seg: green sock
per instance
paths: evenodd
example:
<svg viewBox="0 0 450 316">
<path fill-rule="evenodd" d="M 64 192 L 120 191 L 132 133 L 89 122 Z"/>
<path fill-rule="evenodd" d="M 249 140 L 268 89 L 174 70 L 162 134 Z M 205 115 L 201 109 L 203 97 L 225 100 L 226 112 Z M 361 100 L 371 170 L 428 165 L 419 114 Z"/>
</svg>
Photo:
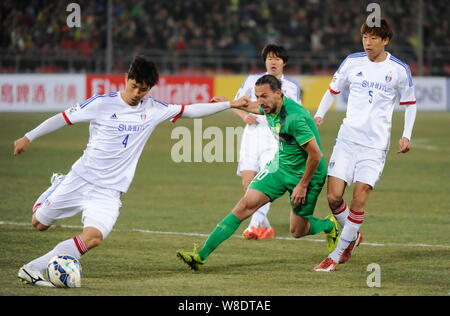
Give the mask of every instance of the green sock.
<svg viewBox="0 0 450 316">
<path fill-rule="evenodd" d="M 201 259 L 204 260 L 224 241 L 233 235 L 233 234 L 237 229 L 240 226 L 241 220 L 232 213 L 230 213 L 220 222 L 218 224 L 214 230 L 213 230 L 205 243 L 199 253 Z"/>
<path fill-rule="evenodd" d="M 309 231 L 308 231 L 307 235 L 314 235 L 319 233 L 323 231 L 326 233 L 330 232 L 333 229 L 334 225 L 329 219 L 320 220 L 311 216 L 304 216 L 309 219 L 310 227 Z"/>
</svg>

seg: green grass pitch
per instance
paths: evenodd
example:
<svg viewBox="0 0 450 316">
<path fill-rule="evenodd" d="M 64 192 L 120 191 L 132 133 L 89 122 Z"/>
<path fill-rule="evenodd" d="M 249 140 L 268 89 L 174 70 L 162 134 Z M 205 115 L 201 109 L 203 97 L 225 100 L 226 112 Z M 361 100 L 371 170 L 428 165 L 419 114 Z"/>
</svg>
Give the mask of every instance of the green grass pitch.
<svg viewBox="0 0 450 316">
<path fill-rule="evenodd" d="M 48 187 L 51 172 L 66 172 L 81 155 L 87 142 L 88 124 L 80 124 L 62 129 L 35 141 L 28 152 L 18 157 L 12 155 L 13 141 L 52 114 L 0 113 L 0 295 L 187 295 L 191 296 L 216 295 L 287 296 L 296 295 L 450 295 L 450 113 L 419 113 L 414 130 L 412 151 L 405 155 L 396 155 L 397 143 L 403 128 L 403 113 L 395 113 L 389 156 L 382 178 L 370 198 L 363 227 L 365 242 L 356 249 L 351 260 L 334 273 L 316 273 L 311 269 L 327 255 L 324 234 L 298 240 L 290 239 L 288 222 L 290 209 L 285 195 L 274 203 L 269 217 L 279 239 L 246 242 L 240 235 L 249 222 L 244 222 L 234 236 L 220 246 L 209 258 L 202 271 L 193 273 L 174 256 L 177 249 L 191 249 L 194 242 L 202 244 L 211 230 L 233 207 L 242 194 L 240 178 L 235 175 L 237 163 L 174 163 L 169 152 L 177 140 L 171 139 L 171 131 L 176 126 L 194 127 L 191 120 L 180 120 L 176 124 L 164 123 L 156 129 L 143 153 L 131 189 L 122 197 L 123 207 L 115 229 L 99 248 L 93 250 L 81 259 L 84 271 L 81 288 L 66 290 L 40 288 L 23 285 L 17 279 L 17 272 L 21 265 L 50 250 L 59 242 L 80 233 L 80 216 L 65 220 L 46 232 L 35 231 L 30 224 L 32 204 L 40 193 Z M 320 131 L 327 161 L 331 153 L 343 113 L 329 113 Z M 203 128 L 210 126 L 224 127 L 241 125 L 241 121 L 230 112 L 203 119 Z M 373 271 L 366 271 L 371 262 L 380 265 L 381 287 L 369 287 L 367 281 Z M 328 213 L 325 189 L 320 196 L 315 215 L 325 217 Z M 351 201 L 351 190 L 347 190 L 346 200 Z"/>
</svg>

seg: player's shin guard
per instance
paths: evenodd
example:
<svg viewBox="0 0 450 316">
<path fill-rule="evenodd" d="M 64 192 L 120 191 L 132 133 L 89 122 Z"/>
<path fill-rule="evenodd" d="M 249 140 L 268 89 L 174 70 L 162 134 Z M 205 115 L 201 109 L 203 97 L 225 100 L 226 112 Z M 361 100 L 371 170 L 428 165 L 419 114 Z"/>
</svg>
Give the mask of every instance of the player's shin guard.
<svg viewBox="0 0 450 316">
<path fill-rule="evenodd" d="M 49 262 L 54 256 L 63 254 L 67 254 L 72 256 L 78 259 L 84 254 L 88 251 L 88 250 L 84 243 L 79 236 L 77 236 L 70 239 L 64 241 L 56 245 L 55 248 L 46 254 L 32 261 L 27 264 L 28 267 L 33 270 L 40 271 L 46 269 Z"/>
<path fill-rule="evenodd" d="M 240 226 L 241 220 L 231 213 L 225 217 L 216 227 L 211 233 L 207 240 L 199 252 L 201 259 L 204 260 L 224 241 L 233 235 L 233 234 L 237 229 Z"/>
</svg>

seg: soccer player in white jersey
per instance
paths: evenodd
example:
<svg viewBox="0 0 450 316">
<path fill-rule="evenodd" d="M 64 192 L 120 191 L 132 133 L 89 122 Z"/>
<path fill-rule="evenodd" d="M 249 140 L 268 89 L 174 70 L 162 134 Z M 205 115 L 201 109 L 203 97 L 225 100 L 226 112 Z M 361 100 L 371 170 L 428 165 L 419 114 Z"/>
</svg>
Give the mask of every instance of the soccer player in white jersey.
<svg viewBox="0 0 450 316">
<path fill-rule="evenodd" d="M 207 116 L 224 110 L 231 107 L 246 106 L 249 102 L 245 99 L 209 104 L 177 105 L 167 104 L 146 96 L 150 90 L 158 81 L 159 75 L 155 64 L 138 55 L 132 63 L 125 78 L 126 84 L 125 90 L 104 95 L 97 95 L 50 118 L 15 142 L 14 155 L 18 155 L 27 150 L 35 139 L 65 126 L 83 122 L 90 122 L 90 134 L 89 141 L 82 157 L 75 162 L 67 175 L 52 177 L 52 184 L 38 199 L 33 207 L 32 226 L 41 231 L 46 230 L 59 219 L 70 217 L 82 212 L 83 229 L 81 234 L 60 243 L 51 251 L 21 267 L 17 276 L 25 283 L 42 286 L 53 287 L 44 277 L 42 271 L 46 269 L 49 260 L 55 255 L 68 254 L 78 259 L 85 253 L 100 244 L 110 233 L 118 217 L 121 204 L 121 195 L 127 191 L 133 179 L 139 158 L 148 139 L 158 124 L 168 120 L 174 122 L 181 117 L 195 118 Z"/>
<path fill-rule="evenodd" d="M 396 103 L 405 107 L 405 120 L 403 134 L 399 142 L 398 153 L 407 153 L 410 149 L 410 141 L 416 114 L 416 99 L 410 70 L 408 66 L 385 50 L 394 33 L 383 18 L 379 26 L 369 27 L 365 22 L 361 28 L 362 41 L 365 52 L 351 54 L 344 60 L 335 74 L 329 88 L 323 97 L 315 116 L 316 125 L 320 126 L 326 113 L 333 103 L 333 97 L 348 87 L 350 91 L 348 100 L 346 116 L 340 128 L 334 149 L 329 162 L 327 196 L 329 207 L 343 229 L 337 247 L 318 265 L 313 269 L 316 271 L 337 271 L 337 265 L 349 260 L 353 250 L 362 240 L 360 228 L 364 220 L 365 208 L 370 194 L 381 176 L 389 147 L 393 111 Z M 355 183 L 350 208 L 343 199 L 345 188 Z"/>
<path fill-rule="evenodd" d="M 256 175 L 273 157 L 278 147 L 277 141 L 270 130 L 268 126 L 267 120 L 264 115 L 251 114 L 241 110 L 235 109 L 234 112 L 243 119 L 246 124 L 241 142 L 241 144 L 237 174 L 241 176 L 244 191 L 246 191 L 249 184 Z M 263 47 L 262 56 L 267 72 L 257 74 L 249 75 L 240 88 L 235 98 L 247 97 L 256 102 L 255 89 L 255 84 L 258 79 L 267 74 L 273 75 L 282 82 L 282 90 L 284 95 L 298 103 L 301 103 L 300 98 L 301 91 L 299 85 L 292 79 L 284 75 L 283 71 L 289 58 L 287 52 L 283 47 L 271 44 Z M 248 227 L 244 230 L 243 235 L 246 239 L 255 240 L 269 238 L 273 238 L 275 233 L 267 217 L 270 207 L 270 202 L 260 208 L 252 217 Z"/>
</svg>

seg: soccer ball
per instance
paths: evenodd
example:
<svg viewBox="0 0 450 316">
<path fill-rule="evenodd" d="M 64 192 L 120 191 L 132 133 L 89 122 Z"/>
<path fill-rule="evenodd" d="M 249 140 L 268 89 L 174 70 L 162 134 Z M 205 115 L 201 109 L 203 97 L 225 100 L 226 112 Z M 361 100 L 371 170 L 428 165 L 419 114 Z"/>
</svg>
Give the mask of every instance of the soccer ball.
<svg viewBox="0 0 450 316">
<path fill-rule="evenodd" d="M 82 270 L 80 262 L 72 256 L 68 255 L 57 255 L 50 260 L 48 264 L 47 271 L 48 280 L 56 287 L 61 288 L 68 288 L 81 287 L 81 278 Z"/>
</svg>

